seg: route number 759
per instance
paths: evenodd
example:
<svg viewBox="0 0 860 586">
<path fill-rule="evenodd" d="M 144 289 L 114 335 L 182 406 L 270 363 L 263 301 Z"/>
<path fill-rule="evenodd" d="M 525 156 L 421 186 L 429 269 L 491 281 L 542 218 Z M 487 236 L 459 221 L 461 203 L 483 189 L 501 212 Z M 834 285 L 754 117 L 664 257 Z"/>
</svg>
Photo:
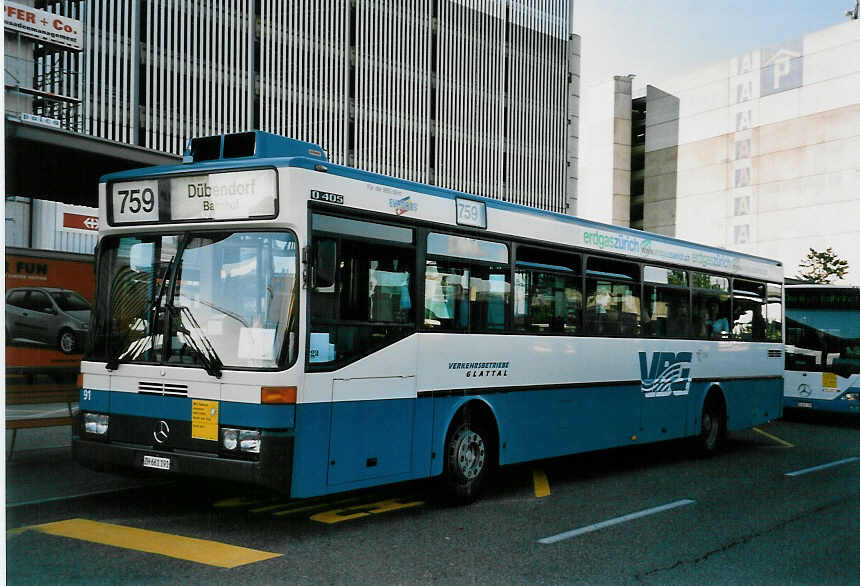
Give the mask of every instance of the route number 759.
<svg viewBox="0 0 860 586">
<path fill-rule="evenodd" d="M 142 181 L 140 182 L 133 182 L 117 183 L 113 185 L 113 220 L 119 222 L 135 222 L 158 221 L 158 181 Z"/>
<path fill-rule="evenodd" d="M 486 228 L 487 223 L 486 214 L 486 203 L 467 199 L 456 198 L 457 218 L 457 224 L 482 228 Z"/>
</svg>

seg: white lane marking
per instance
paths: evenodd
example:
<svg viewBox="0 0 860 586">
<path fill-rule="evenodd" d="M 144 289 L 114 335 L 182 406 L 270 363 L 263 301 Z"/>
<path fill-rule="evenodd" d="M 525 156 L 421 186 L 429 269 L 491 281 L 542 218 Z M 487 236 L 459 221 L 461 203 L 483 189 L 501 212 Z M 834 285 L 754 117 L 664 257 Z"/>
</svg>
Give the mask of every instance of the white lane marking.
<svg viewBox="0 0 860 586">
<path fill-rule="evenodd" d="M 655 514 L 679 507 L 689 505 L 695 503 L 695 500 L 683 499 L 674 502 L 618 517 L 594 524 L 541 539 L 537 542 L 544 544 L 550 544 L 573 537 L 605 528 L 639 518 Z"/>
<path fill-rule="evenodd" d="M 796 471 L 784 474 L 785 476 L 792 477 L 801 475 L 820 470 L 860 460 L 860 457 L 853 457 L 817 466 Z"/>
</svg>

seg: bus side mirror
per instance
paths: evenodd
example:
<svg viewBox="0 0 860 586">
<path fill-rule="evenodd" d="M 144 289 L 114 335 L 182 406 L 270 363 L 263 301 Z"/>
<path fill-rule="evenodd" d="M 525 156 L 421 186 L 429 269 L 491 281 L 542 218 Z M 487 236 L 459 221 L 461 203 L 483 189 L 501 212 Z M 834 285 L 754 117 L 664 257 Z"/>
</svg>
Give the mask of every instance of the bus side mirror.
<svg viewBox="0 0 860 586">
<path fill-rule="evenodd" d="M 337 250 L 336 241 L 331 239 L 322 239 L 317 241 L 314 249 L 313 272 L 313 287 L 318 288 L 324 288 L 333 286 L 335 281 L 335 275 L 337 260 Z"/>
</svg>

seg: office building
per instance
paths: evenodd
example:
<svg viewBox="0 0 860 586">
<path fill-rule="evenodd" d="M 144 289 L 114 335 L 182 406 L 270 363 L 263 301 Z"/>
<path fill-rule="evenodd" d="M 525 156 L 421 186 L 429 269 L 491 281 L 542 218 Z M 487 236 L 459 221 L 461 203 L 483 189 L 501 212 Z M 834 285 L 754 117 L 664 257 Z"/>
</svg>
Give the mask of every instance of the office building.
<svg viewBox="0 0 860 586">
<path fill-rule="evenodd" d="M 596 219 L 784 261 L 786 276 L 795 276 L 810 247 L 820 251 L 830 247 L 850 263 L 849 283 L 860 281 L 860 118 L 860 21 L 852 21 L 730 58 L 665 81 L 618 77 L 592 91 L 582 111 L 589 117 L 583 136 L 582 193 L 600 200 L 581 204 Z"/>
<path fill-rule="evenodd" d="M 7 194 L 95 206 L 97 178 L 104 173 L 143 165 L 178 162 L 189 137 L 259 129 L 320 144 L 333 162 L 564 213 L 576 211 L 579 48 L 578 39 L 570 34 L 571 0 L 295 0 L 50 0 L 35 2 L 6 2 L 5 41 Z"/>
</svg>

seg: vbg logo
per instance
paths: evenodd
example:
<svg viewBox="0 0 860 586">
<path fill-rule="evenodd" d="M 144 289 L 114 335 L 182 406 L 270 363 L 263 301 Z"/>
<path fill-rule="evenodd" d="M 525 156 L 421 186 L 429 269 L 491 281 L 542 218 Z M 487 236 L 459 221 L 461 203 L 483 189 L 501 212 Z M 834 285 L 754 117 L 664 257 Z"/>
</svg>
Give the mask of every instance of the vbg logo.
<svg viewBox="0 0 860 586">
<path fill-rule="evenodd" d="M 692 358 L 692 352 L 654 352 L 649 366 L 647 353 L 641 351 L 639 355 L 642 390 L 645 397 L 662 397 L 672 395 L 688 395 L 691 379 L 690 375 Z"/>
</svg>

